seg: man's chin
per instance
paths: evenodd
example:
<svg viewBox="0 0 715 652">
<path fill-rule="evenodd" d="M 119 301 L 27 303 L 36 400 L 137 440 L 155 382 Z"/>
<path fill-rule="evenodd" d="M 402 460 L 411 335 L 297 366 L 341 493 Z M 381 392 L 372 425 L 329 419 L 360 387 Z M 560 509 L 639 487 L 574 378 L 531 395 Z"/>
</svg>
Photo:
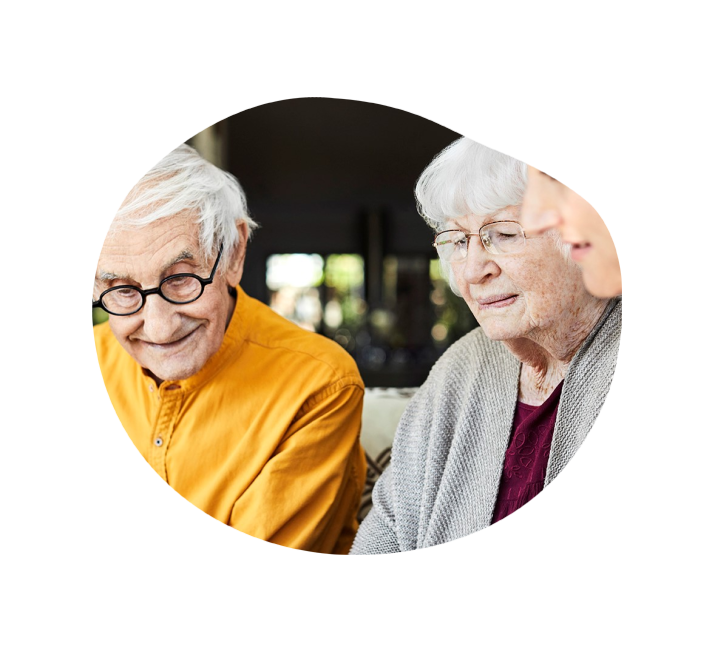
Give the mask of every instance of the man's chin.
<svg viewBox="0 0 715 652">
<path fill-rule="evenodd" d="M 199 371 L 203 365 L 199 364 L 194 361 L 156 361 L 148 360 L 142 366 L 153 375 L 156 379 L 181 381 L 191 377 Z"/>
<path fill-rule="evenodd" d="M 187 379 L 199 372 L 205 365 L 209 359 L 218 349 L 221 344 L 212 348 L 206 339 L 197 337 L 200 333 L 188 336 L 180 347 L 166 347 L 152 346 L 140 341 L 130 343 L 127 350 L 137 363 L 156 379 L 178 381 Z"/>
</svg>

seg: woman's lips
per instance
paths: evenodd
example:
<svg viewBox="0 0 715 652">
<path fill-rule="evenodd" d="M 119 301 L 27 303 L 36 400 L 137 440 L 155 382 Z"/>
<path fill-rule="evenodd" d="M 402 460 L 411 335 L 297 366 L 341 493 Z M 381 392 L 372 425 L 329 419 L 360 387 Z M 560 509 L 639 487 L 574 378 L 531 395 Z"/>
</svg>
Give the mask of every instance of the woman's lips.
<svg viewBox="0 0 715 652">
<path fill-rule="evenodd" d="M 495 295 L 476 300 L 481 310 L 500 308 L 510 305 L 516 301 L 518 295 L 512 294 L 503 294 L 499 295 Z"/>
</svg>

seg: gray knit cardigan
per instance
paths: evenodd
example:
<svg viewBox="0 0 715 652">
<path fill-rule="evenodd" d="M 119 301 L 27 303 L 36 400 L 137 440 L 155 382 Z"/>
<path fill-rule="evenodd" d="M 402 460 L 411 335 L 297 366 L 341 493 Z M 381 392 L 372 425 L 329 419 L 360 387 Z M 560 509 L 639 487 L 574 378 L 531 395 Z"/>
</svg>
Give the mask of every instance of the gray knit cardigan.
<svg viewBox="0 0 715 652">
<path fill-rule="evenodd" d="M 497 495 L 517 401 L 520 363 L 500 342 L 490 341 L 479 327 L 450 347 L 434 366 L 427 380 L 408 405 L 399 424 L 394 441 L 391 464 L 378 481 L 373 492 L 373 507 L 359 529 L 350 554 L 375 554 L 399 552 L 437 545 L 475 532 L 490 525 Z M 560 400 L 545 481 L 547 486 L 572 458 L 593 425 L 608 392 L 616 364 L 621 327 L 621 299 L 612 301 L 569 365 Z"/>
</svg>

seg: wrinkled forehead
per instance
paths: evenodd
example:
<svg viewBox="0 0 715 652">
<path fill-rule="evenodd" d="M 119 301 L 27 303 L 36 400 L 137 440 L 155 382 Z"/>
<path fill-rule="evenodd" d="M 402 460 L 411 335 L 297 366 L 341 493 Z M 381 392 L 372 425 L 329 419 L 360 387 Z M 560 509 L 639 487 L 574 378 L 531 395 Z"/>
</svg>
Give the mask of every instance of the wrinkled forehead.
<svg viewBox="0 0 715 652">
<path fill-rule="evenodd" d="M 199 241 L 199 228 L 191 214 L 183 213 L 160 219 L 145 225 L 126 223 L 118 224 L 117 228 L 111 229 L 103 245 L 99 260 L 98 271 L 105 273 L 116 274 L 129 269 L 145 272 L 159 271 L 179 258 L 183 260 L 204 260 Z"/>
<path fill-rule="evenodd" d="M 444 229 L 453 229 L 467 230 L 471 232 L 476 232 L 484 225 L 489 223 L 501 221 L 521 221 L 521 206 L 508 206 L 498 211 L 487 215 L 473 215 L 473 214 L 447 219 L 444 225 Z"/>
</svg>

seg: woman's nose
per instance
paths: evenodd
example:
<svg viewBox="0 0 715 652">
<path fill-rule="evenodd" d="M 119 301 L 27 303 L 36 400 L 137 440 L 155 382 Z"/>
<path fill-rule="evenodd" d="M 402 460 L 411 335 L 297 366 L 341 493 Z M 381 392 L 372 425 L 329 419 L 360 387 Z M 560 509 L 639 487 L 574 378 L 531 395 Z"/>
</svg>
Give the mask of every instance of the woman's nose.
<svg viewBox="0 0 715 652">
<path fill-rule="evenodd" d="M 467 252 L 467 256 L 462 265 L 461 273 L 464 279 L 470 284 L 478 284 L 483 282 L 489 278 L 498 276 L 501 270 L 490 253 L 488 253 L 481 242 L 479 235 L 474 235 L 469 238 L 469 242 Z M 458 274 L 460 270 L 456 270 Z"/>
</svg>

